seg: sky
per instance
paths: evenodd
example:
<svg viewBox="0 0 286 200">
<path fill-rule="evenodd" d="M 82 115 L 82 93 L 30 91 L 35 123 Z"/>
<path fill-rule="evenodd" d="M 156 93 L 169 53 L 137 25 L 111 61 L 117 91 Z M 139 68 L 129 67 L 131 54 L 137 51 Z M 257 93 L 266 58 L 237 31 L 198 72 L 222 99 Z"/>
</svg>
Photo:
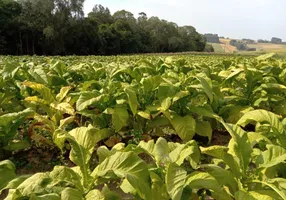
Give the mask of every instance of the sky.
<svg viewBox="0 0 286 200">
<path fill-rule="evenodd" d="M 90 12 L 95 4 L 100 4 L 110 9 L 111 13 L 124 9 L 133 13 L 136 18 L 140 12 L 145 12 L 148 17 L 154 16 L 177 23 L 179 26 L 188 25 L 194 26 L 199 33 L 215 33 L 221 36 L 228 37 L 235 39 L 249 38 L 250 39 L 265 39 L 269 40 L 273 37 L 278 37 L 286 41 L 286 0 L 85 0 L 84 10 L 86 14 Z"/>
</svg>

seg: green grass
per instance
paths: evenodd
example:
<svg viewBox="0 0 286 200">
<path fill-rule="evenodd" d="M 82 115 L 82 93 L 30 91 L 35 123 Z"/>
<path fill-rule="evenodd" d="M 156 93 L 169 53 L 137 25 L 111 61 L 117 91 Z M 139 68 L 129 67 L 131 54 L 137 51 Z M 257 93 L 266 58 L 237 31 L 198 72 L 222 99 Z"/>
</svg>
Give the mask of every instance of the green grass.
<svg viewBox="0 0 286 200">
<path fill-rule="evenodd" d="M 215 52 L 218 53 L 224 53 L 225 51 L 224 50 L 219 43 L 208 43 L 213 46 Z"/>
</svg>

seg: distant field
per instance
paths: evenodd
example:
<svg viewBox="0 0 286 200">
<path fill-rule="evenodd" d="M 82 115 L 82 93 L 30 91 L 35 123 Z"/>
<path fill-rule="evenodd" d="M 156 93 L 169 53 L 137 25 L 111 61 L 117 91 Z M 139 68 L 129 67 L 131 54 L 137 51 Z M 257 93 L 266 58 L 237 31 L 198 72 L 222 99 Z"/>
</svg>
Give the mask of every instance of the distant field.
<svg viewBox="0 0 286 200">
<path fill-rule="evenodd" d="M 223 48 L 226 53 L 234 53 L 232 52 L 237 51 L 237 48 L 229 44 L 230 40 L 231 39 L 220 39 L 221 44 L 220 44 L 222 48 Z"/>
<path fill-rule="evenodd" d="M 217 43 L 208 43 L 213 46 L 215 53 L 223 53 L 226 51 L 222 48 L 221 44 Z"/>
<path fill-rule="evenodd" d="M 232 52 L 237 51 L 236 47 L 232 46 L 229 44 L 230 40 L 231 39 L 220 39 L 220 43 L 221 41 L 220 45 L 219 43 L 208 43 L 212 45 L 216 53 L 234 53 Z"/>
<path fill-rule="evenodd" d="M 256 44 L 248 44 L 248 46 L 252 48 L 256 48 L 257 51 L 255 52 L 264 53 L 276 53 L 281 56 L 284 57 L 286 57 L 286 45 L 279 44 L 263 43 L 258 43 Z"/>
<path fill-rule="evenodd" d="M 276 51 L 280 52 L 281 51 L 286 52 L 286 45 L 279 44 L 263 43 L 259 43 L 255 44 L 248 44 L 248 46 L 252 48 L 256 48 L 258 52 L 259 51 L 263 51 L 270 52 Z"/>
<path fill-rule="evenodd" d="M 221 39 L 220 37 L 220 43 L 210 43 L 208 44 L 212 45 L 215 51 L 215 53 L 233 53 L 241 55 L 258 55 L 256 56 L 266 53 L 276 53 L 280 56 L 285 58 L 286 56 L 286 45 L 280 44 L 263 43 L 251 44 L 247 44 L 248 47 L 252 48 L 256 48 L 256 51 L 238 51 L 237 48 L 229 44 L 231 40 L 232 39 Z"/>
</svg>

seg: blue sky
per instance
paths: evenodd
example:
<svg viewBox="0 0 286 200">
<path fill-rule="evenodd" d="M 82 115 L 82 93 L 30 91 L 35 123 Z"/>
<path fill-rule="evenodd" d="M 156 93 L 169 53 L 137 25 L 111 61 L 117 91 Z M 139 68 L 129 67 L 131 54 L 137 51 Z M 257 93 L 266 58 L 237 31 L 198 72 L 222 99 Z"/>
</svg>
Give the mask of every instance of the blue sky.
<svg viewBox="0 0 286 200">
<path fill-rule="evenodd" d="M 93 6 L 97 3 L 109 8 L 112 13 L 122 9 L 130 11 L 137 17 L 138 12 L 145 12 L 148 17 L 153 16 L 157 16 L 160 18 L 177 23 L 179 25 L 192 25 L 201 33 L 216 33 L 222 36 L 240 39 L 240 38 L 263 39 L 271 40 L 271 37 L 279 37 L 286 41 L 286 0 L 86 0 L 84 9 L 86 14 L 91 11 Z"/>
</svg>

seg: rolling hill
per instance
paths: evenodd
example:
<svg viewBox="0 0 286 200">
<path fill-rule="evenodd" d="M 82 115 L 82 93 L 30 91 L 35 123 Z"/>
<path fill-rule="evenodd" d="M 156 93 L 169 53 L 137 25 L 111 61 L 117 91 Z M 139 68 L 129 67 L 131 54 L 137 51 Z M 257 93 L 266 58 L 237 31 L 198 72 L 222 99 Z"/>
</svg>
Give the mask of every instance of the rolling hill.
<svg viewBox="0 0 286 200">
<path fill-rule="evenodd" d="M 220 43 L 208 43 L 211 44 L 214 48 L 215 52 L 220 53 L 244 53 L 248 54 L 247 53 L 251 54 L 256 53 L 258 54 L 263 53 L 268 53 L 272 52 L 276 53 L 280 55 L 286 55 L 286 45 L 284 44 L 280 44 L 264 43 L 248 44 L 246 45 L 250 48 L 256 48 L 256 51 L 250 51 L 252 52 L 244 51 L 238 51 L 237 48 L 229 44 L 232 39 L 224 39 L 220 38 Z"/>
</svg>

